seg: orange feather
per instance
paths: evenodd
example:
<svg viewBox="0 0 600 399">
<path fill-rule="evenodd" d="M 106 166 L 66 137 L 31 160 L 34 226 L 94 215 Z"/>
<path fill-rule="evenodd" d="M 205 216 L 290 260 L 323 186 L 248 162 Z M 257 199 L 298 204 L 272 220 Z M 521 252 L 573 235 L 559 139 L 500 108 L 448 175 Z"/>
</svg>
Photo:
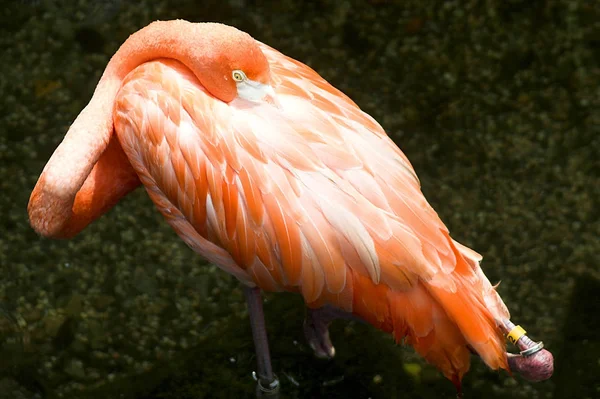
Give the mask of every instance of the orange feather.
<svg viewBox="0 0 600 399">
<path fill-rule="evenodd" d="M 141 182 L 162 215 L 190 247 L 242 281 L 272 291 L 286 290 L 301 293 L 310 308 L 329 304 L 352 313 L 411 345 L 457 385 L 469 366 L 468 347 L 473 348 L 491 368 L 509 368 L 498 324 L 510 314 L 479 266 L 480 255 L 452 240 L 447 229 L 421 193 L 419 180 L 409 161 L 376 121 L 306 65 L 292 59 L 230 27 L 216 24 L 190 24 L 184 21 L 156 22 L 130 38 L 112 59 L 88 107 L 78 117 L 41 176 L 28 204 L 31 223 L 40 234 L 71 237 Z M 242 69 L 247 76 L 246 86 L 236 84 L 232 71 Z M 119 167 L 111 170 L 110 161 Z"/>
</svg>

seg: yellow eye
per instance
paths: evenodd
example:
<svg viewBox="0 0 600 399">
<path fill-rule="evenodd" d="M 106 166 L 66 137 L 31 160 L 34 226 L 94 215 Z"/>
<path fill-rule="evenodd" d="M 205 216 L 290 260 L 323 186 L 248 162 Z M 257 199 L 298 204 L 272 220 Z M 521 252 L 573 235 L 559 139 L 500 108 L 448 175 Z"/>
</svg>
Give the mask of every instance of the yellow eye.
<svg viewBox="0 0 600 399">
<path fill-rule="evenodd" d="M 243 71 L 239 70 L 234 70 L 232 73 L 233 80 L 236 82 L 241 82 L 245 80 L 246 80 L 246 76 Z"/>
</svg>

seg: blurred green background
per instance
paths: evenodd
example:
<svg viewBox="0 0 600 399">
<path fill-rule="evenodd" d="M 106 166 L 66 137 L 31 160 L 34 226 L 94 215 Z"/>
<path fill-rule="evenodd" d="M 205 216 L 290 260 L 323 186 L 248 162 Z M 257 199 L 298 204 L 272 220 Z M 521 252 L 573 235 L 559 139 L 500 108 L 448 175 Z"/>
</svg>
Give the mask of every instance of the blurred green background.
<svg viewBox="0 0 600 399">
<path fill-rule="evenodd" d="M 80 110 L 86 105 L 109 58 L 130 34 L 156 19 L 184 18 L 193 21 L 218 21 L 232 25 L 312 67 L 379 121 L 410 159 L 421 179 L 424 192 L 456 238 L 484 255 L 483 269 L 492 282 L 502 281 L 499 289 L 513 316 L 535 340 L 543 340 L 556 357 L 556 374 L 550 381 L 534 384 L 490 370 L 477 358 L 463 382 L 466 398 L 600 398 L 600 261 L 600 2 L 593 0 L 486 0 L 443 1 L 329 0 L 315 1 L 188 0 L 127 2 L 123 0 L 14 0 L 3 3 L 0 19 L 0 367 L 0 398 L 112 398 L 137 399 L 226 398 L 253 397 L 255 360 L 243 296 L 236 281 L 192 253 L 163 222 L 143 190 L 138 190 L 72 241 L 54 241 L 38 238 L 28 225 L 25 205 L 43 166 Z M 282 382 L 282 398 L 455 398 L 454 386 L 407 348 L 396 346 L 390 337 L 365 325 L 340 321 L 333 324 L 332 335 L 338 356 L 330 362 L 314 359 L 302 336 L 303 305 L 301 299 L 289 294 L 267 295 L 265 306 L 274 368 Z"/>
</svg>

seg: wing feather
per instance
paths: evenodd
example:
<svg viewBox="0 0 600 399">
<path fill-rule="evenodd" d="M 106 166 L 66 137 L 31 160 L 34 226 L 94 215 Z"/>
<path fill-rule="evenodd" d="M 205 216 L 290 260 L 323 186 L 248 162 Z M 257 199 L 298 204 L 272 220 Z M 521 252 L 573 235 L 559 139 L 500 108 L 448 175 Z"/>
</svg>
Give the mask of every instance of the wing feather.
<svg viewBox="0 0 600 399">
<path fill-rule="evenodd" d="M 374 119 L 360 110 L 353 101 L 333 87 L 310 68 L 264 45 L 261 46 L 270 63 L 277 104 L 249 103 L 239 98 L 227 104 L 212 97 L 181 63 L 171 60 L 152 61 L 136 68 L 124 82 L 117 101 L 115 127 L 122 146 L 156 206 L 182 238 L 192 248 L 249 286 L 255 284 L 264 289 L 300 291 L 311 308 L 329 303 L 357 314 L 400 339 L 404 334 L 420 353 L 443 368 L 448 376 L 460 375 L 468 365 L 466 343 L 479 352 L 488 364 L 504 367 L 506 360 L 494 319 L 508 317 L 508 311 L 479 267 L 479 255 L 452 241 L 443 223 L 421 194 L 420 183 L 411 164 Z M 444 346 L 458 345 L 459 352 L 448 352 Z M 494 350 L 485 352 L 491 341 Z"/>
<path fill-rule="evenodd" d="M 147 99 L 152 105 L 147 107 L 143 125 L 133 127 L 147 134 L 153 149 L 141 155 L 144 164 L 150 165 L 158 187 L 172 203 L 177 205 L 197 231 L 216 244 L 228 250 L 234 262 L 247 271 L 259 285 L 274 289 L 273 280 L 278 287 L 299 288 L 308 302 L 314 302 L 323 295 L 347 295 L 347 269 L 368 277 L 375 283 L 384 282 L 400 292 L 414 286 L 417 277 L 430 281 L 439 271 L 448 272 L 452 265 L 448 259 L 453 255 L 444 225 L 422 196 L 418 180 L 410 163 L 375 121 L 356 106 L 353 101 L 323 80 L 317 73 L 265 46 L 264 51 L 270 62 L 280 106 L 252 104 L 238 100 L 225 104 L 213 99 L 179 63 L 166 61 L 159 67 L 177 71 L 180 87 L 173 87 L 168 97 L 159 84 Z M 272 276 L 273 282 L 264 277 L 265 270 Z M 171 160 L 165 168 L 165 157 Z"/>
<path fill-rule="evenodd" d="M 263 201 L 273 227 L 274 234 L 270 239 L 277 243 L 277 250 L 281 264 L 285 274 L 287 284 L 295 286 L 299 284 L 302 271 L 302 249 L 300 236 L 298 228 L 294 224 L 294 220 L 286 213 L 283 202 L 272 194 L 263 195 Z"/>
</svg>

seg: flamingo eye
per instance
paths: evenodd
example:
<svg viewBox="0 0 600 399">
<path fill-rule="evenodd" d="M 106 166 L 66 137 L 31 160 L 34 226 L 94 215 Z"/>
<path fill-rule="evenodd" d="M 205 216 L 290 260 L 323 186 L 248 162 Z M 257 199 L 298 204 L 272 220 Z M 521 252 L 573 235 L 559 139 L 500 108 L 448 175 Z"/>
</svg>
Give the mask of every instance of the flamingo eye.
<svg viewBox="0 0 600 399">
<path fill-rule="evenodd" d="M 240 70 L 234 70 L 232 73 L 233 80 L 236 82 L 242 82 L 246 80 L 247 78 L 244 72 Z"/>
</svg>

